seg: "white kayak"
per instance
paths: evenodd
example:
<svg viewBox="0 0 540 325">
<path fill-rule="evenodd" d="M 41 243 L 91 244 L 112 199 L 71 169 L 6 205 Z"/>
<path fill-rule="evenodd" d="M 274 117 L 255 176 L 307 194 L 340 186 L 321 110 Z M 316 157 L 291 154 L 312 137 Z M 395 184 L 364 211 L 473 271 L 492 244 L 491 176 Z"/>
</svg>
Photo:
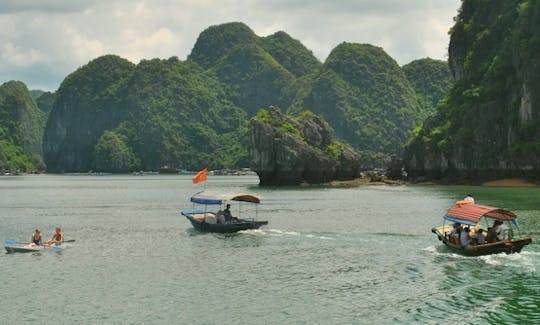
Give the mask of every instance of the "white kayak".
<svg viewBox="0 0 540 325">
<path fill-rule="evenodd" d="M 7 253 L 25 253 L 45 251 L 57 251 L 57 252 L 61 251 L 65 248 L 64 245 L 38 245 L 18 244 L 4 244 L 5 250 L 6 248 Z"/>
</svg>

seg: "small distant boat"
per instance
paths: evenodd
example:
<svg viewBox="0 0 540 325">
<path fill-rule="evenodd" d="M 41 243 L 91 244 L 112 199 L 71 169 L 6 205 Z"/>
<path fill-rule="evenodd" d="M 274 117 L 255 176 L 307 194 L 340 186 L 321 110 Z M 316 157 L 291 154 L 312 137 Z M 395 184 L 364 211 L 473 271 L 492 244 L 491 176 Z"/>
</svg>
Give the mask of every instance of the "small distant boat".
<svg viewBox="0 0 540 325">
<path fill-rule="evenodd" d="M 167 166 L 163 166 L 159 168 L 159 173 L 162 174 L 178 174 L 178 169 L 174 167 Z"/>
<path fill-rule="evenodd" d="M 476 204 L 470 201 L 458 201 L 455 205 L 450 208 L 443 217 L 443 225 L 440 227 L 432 228 L 432 232 L 436 234 L 439 240 L 443 242 L 448 248 L 457 253 L 465 255 L 474 256 L 504 253 L 517 253 L 521 251 L 523 247 L 531 243 L 532 239 L 530 237 L 521 235 L 519 228 L 516 214 L 508 210 L 494 207 Z M 459 237 L 450 235 L 455 224 L 457 227 L 461 225 L 469 227 L 471 236 L 473 243 L 463 247 L 460 245 Z M 494 240 L 489 240 L 483 244 L 474 244 L 474 239 L 480 229 L 486 230 L 496 226 L 498 227 Z"/>
<path fill-rule="evenodd" d="M 256 206 L 260 203 L 260 199 L 254 195 L 250 194 L 216 195 L 202 191 L 192 196 L 190 200 L 193 204 L 201 206 L 199 209 L 184 210 L 180 213 L 188 219 L 196 230 L 204 232 L 227 233 L 234 233 L 242 230 L 257 229 L 264 225 L 268 225 L 268 221 L 260 221 L 256 220 L 257 211 Z M 238 203 L 240 207 L 244 202 L 255 206 L 255 217 L 240 217 L 241 209 L 235 209 L 235 213 L 238 220 L 226 222 L 221 217 L 219 211 L 209 210 L 208 206 L 214 207 L 223 206 L 228 202 L 233 202 Z"/>
</svg>

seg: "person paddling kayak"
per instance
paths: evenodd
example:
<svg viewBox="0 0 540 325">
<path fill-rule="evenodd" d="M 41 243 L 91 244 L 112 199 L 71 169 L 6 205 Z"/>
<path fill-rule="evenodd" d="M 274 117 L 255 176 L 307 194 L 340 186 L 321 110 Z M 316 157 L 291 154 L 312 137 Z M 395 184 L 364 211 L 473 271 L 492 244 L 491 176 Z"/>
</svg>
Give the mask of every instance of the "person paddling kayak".
<svg viewBox="0 0 540 325">
<path fill-rule="evenodd" d="M 56 229 L 55 233 L 52 237 L 51 240 L 47 241 L 47 244 L 52 244 L 61 245 L 64 241 L 64 236 L 60 227 L 56 227 Z"/>
<path fill-rule="evenodd" d="M 33 246 L 38 246 L 42 244 L 42 237 L 41 232 L 39 228 L 37 228 L 32 236 L 30 245 Z"/>
</svg>

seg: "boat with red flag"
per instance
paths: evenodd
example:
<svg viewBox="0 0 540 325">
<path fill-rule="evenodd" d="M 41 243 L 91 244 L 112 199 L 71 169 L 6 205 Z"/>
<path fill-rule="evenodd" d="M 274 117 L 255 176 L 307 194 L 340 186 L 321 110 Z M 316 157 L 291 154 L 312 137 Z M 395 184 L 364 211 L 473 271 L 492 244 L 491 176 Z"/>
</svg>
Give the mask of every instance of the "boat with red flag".
<svg viewBox="0 0 540 325">
<path fill-rule="evenodd" d="M 530 236 L 521 235 L 517 215 L 509 210 L 485 205 L 475 204 L 474 201 L 458 201 L 456 204 L 449 208 L 443 217 L 443 226 L 432 228 L 432 232 L 436 234 L 439 240 L 443 242 L 448 248 L 457 253 L 473 256 L 503 253 L 517 253 L 521 251 L 523 247 L 533 242 Z"/>
</svg>

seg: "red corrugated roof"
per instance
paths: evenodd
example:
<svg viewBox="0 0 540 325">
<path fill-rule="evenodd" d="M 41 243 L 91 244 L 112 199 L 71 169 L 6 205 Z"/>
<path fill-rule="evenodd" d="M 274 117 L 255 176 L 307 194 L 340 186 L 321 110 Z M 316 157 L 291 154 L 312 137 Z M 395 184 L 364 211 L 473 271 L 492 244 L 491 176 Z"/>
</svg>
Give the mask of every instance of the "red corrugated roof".
<svg viewBox="0 0 540 325">
<path fill-rule="evenodd" d="M 475 204 L 464 204 L 458 203 L 450 208 L 447 212 L 447 216 L 471 221 L 477 223 L 483 215 L 497 220 L 512 220 L 516 218 L 516 215 L 510 211 L 494 207 Z"/>
</svg>

